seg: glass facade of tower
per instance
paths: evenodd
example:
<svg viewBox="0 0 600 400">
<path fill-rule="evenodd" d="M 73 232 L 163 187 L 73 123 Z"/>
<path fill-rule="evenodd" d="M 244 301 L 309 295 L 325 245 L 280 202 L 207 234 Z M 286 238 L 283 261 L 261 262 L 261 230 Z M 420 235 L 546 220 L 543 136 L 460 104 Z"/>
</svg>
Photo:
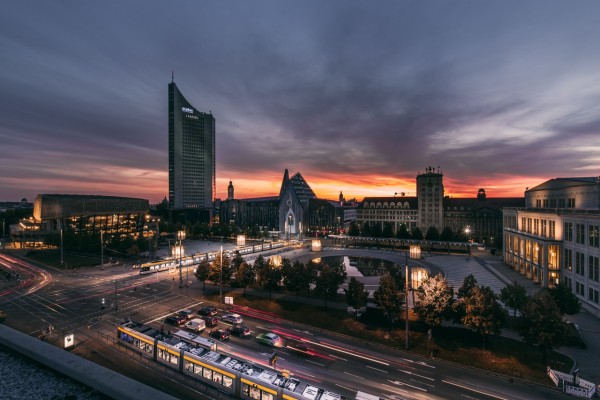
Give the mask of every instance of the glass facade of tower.
<svg viewBox="0 0 600 400">
<path fill-rule="evenodd" d="M 173 81 L 169 85 L 169 202 L 171 209 L 188 209 L 195 208 L 212 209 L 214 204 L 216 187 L 215 174 L 215 120 L 212 114 L 198 111 L 185 99 L 175 84 Z"/>
</svg>

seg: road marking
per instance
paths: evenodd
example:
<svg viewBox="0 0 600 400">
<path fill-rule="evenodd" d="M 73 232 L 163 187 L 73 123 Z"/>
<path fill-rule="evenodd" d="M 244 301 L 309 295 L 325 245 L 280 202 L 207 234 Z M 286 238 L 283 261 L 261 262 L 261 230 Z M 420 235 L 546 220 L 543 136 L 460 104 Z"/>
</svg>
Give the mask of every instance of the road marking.
<svg viewBox="0 0 600 400">
<path fill-rule="evenodd" d="M 398 371 L 405 373 L 409 375 L 411 375 L 416 376 L 421 378 L 431 380 L 429 381 L 433 381 L 436 379 L 428 377 L 418 374 L 414 373 L 411 371 L 401 370 L 399 369 Z"/>
<path fill-rule="evenodd" d="M 383 370 L 376 368 L 375 368 L 371 366 L 367 365 L 366 368 L 368 368 L 381 372 L 386 373 L 386 374 L 390 372 Z"/>
<path fill-rule="evenodd" d="M 316 361 L 306 360 L 307 362 L 315 364 L 320 366 L 325 367 L 325 365 L 320 363 L 314 362 Z"/>
<path fill-rule="evenodd" d="M 396 384 L 394 385 L 405 386 L 410 387 L 414 389 L 420 390 L 424 392 L 428 392 L 428 390 L 417 386 L 411 385 L 407 383 L 398 381 L 395 381 L 387 380 L 391 383 Z"/>
<path fill-rule="evenodd" d="M 359 378 L 364 380 L 366 378 L 356 375 L 346 372 L 343 372 L 346 374 L 354 377 Z"/>
<path fill-rule="evenodd" d="M 458 387 L 477 393 L 491 397 L 502 400 L 509 400 L 506 398 L 502 397 L 491 394 L 487 392 L 471 388 L 461 384 L 444 380 L 442 380 L 442 382 L 450 385 Z"/>
</svg>

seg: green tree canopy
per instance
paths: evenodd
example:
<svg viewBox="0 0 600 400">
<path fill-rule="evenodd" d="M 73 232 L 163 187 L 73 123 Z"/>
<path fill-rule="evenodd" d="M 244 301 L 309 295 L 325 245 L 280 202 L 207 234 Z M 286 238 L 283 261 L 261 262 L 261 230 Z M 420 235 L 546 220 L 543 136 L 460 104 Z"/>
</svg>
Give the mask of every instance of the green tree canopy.
<svg viewBox="0 0 600 400">
<path fill-rule="evenodd" d="M 436 276 L 425 279 L 417 290 L 418 300 L 415 305 L 415 311 L 419 316 L 422 321 L 431 327 L 437 327 L 441 325 L 442 321 L 450 316 L 451 312 L 454 293 L 453 289 L 441 274 L 437 274 Z"/>
<path fill-rule="evenodd" d="M 308 292 L 311 284 L 315 282 L 317 275 L 317 271 L 314 263 L 310 262 L 307 265 L 296 260 L 293 264 L 286 263 L 282 269 L 283 278 L 286 289 L 296 293 L 296 300 L 298 301 L 299 294 L 302 292 Z"/>
<path fill-rule="evenodd" d="M 572 291 L 571 287 L 563 283 L 559 283 L 559 284 L 547 290 L 551 297 L 553 298 L 562 314 L 573 315 L 578 313 L 581 309 L 581 304 L 578 298 Z"/>
<path fill-rule="evenodd" d="M 357 319 L 359 314 L 359 309 L 366 306 L 368 297 L 368 292 L 364 290 L 364 283 L 358 281 L 355 277 L 351 277 L 348 285 L 348 289 L 345 289 L 346 301 L 349 306 L 355 309 Z"/>
<path fill-rule="evenodd" d="M 382 237 L 387 238 L 393 238 L 394 236 L 393 225 L 389 222 L 385 222 L 384 225 L 382 235 Z"/>
<path fill-rule="evenodd" d="M 370 237 L 371 235 L 371 228 L 368 222 L 365 222 L 362 227 L 361 234 L 361 236 L 366 237 Z"/>
<path fill-rule="evenodd" d="M 461 323 L 466 326 L 474 329 L 482 336 L 484 347 L 488 336 L 494 334 L 499 334 L 506 321 L 507 317 L 506 312 L 497 301 L 497 297 L 490 287 L 486 286 L 476 286 L 470 291 L 469 295 L 462 299 L 465 312 L 462 318 Z"/>
<path fill-rule="evenodd" d="M 440 235 L 440 240 L 445 241 L 453 241 L 454 239 L 454 234 L 451 228 L 447 226 L 442 231 Z"/>
<path fill-rule="evenodd" d="M 340 286 L 346 279 L 347 274 L 343 265 L 340 261 L 332 264 L 324 264 L 315 282 L 315 292 L 324 298 L 324 306 L 327 307 L 327 302 L 330 297 L 335 297 Z"/>
<path fill-rule="evenodd" d="M 513 283 L 505 286 L 501 291 L 500 298 L 503 303 L 508 307 L 513 309 L 513 316 L 516 316 L 516 312 L 521 310 L 527 301 L 527 292 L 524 286 L 520 285 L 518 282 L 514 281 Z"/>
<path fill-rule="evenodd" d="M 428 240 L 439 240 L 440 235 L 438 229 L 434 226 L 430 226 L 427 231 L 425 237 Z"/>
<path fill-rule="evenodd" d="M 240 265 L 236 272 L 235 277 L 236 282 L 239 286 L 243 288 L 243 296 L 247 295 L 246 294 L 246 287 L 254 282 L 256 278 L 256 273 L 254 269 L 254 266 L 244 261 Z"/>
<path fill-rule="evenodd" d="M 560 309 L 550 294 L 544 291 L 540 291 L 531 296 L 529 296 L 526 303 L 521 310 L 521 320 L 519 328 L 519 332 L 527 343 L 538 346 L 542 354 L 544 363 L 546 363 L 548 355 L 550 351 L 563 345 L 568 329 L 563 319 Z"/>
<path fill-rule="evenodd" d="M 198 280 L 202 281 L 203 283 L 203 292 L 205 289 L 205 284 L 210 274 L 210 264 L 209 262 L 205 257 L 199 264 L 196 268 L 194 274 Z"/>
<path fill-rule="evenodd" d="M 423 238 L 423 234 L 421 230 L 417 227 L 412 231 L 411 237 L 416 240 L 422 240 Z"/>
<path fill-rule="evenodd" d="M 355 223 L 357 222 L 352 222 L 350 225 L 348 233 L 349 236 L 351 236 L 355 237 L 360 235 L 360 231 L 358 225 Z"/>
<path fill-rule="evenodd" d="M 405 302 L 405 297 L 403 292 L 398 287 L 394 278 L 389 273 L 385 273 L 380 279 L 379 288 L 374 293 L 374 300 L 378 307 L 388 319 L 391 328 L 393 328 L 394 321 L 399 318 L 399 315 Z"/>
<path fill-rule="evenodd" d="M 400 224 L 397 231 L 396 236 L 399 239 L 408 239 L 411 237 L 410 233 L 407 228 L 406 224 Z"/>
</svg>

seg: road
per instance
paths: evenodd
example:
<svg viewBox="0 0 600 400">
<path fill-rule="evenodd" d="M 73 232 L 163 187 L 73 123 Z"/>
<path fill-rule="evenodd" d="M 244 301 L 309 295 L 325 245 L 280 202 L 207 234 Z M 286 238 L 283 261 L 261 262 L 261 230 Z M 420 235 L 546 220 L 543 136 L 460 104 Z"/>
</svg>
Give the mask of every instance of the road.
<svg viewBox="0 0 600 400">
<path fill-rule="evenodd" d="M 179 310 L 189 308 L 196 311 L 203 304 L 208 304 L 202 296 L 202 285 L 196 281 L 188 288 L 179 288 L 178 271 L 149 275 L 140 275 L 138 271 L 121 266 L 70 271 L 49 271 L 2 253 L 0 260 L 3 269 L 9 269 L 20 275 L 20 280 L 2 282 L 0 288 L 0 308 L 9 314 L 8 325 L 34 336 L 57 343 L 64 334 L 74 332 L 78 343 L 75 352 L 116 369 L 126 369 L 127 374 L 178 397 L 189 396 L 182 388 L 178 377 L 169 375 L 163 383 L 156 378 L 162 371 L 147 371 L 148 367 L 134 360 L 122 360 L 128 357 L 97 338 L 98 331 L 110 336 L 115 335 L 115 323 L 127 318 L 167 329 L 177 329 L 163 325 L 163 318 Z M 357 389 L 387 399 L 563 399 L 567 396 L 554 389 L 512 380 L 386 347 L 380 346 L 283 320 L 259 310 L 236 308 L 252 331 L 252 337 L 248 339 L 234 337 L 228 342 L 220 343 L 219 349 L 265 365 L 273 349 L 256 342 L 253 338 L 258 333 L 274 331 L 285 337 L 289 345 L 293 339 L 306 342 L 314 355 L 309 356 L 297 354 L 286 347 L 278 349 L 277 369 L 286 369 L 302 379 L 346 396 L 353 396 Z M 220 315 L 230 310 L 228 305 L 210 304 L 217 306 Z M 281 256 L 299 256 L 303 250 L 296 250 Z M 197 398 L 202 396 L 196 389 L 190 391 Z"/>
</svg>

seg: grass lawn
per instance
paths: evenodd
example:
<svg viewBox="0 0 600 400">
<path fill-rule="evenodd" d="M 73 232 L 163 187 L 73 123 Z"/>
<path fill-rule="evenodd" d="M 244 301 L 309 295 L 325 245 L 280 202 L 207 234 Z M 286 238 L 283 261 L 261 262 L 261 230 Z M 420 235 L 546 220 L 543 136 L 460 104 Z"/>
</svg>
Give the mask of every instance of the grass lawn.
<svg viewBox="0 0 600 400">
<path fill-rule="evenodd" d="M 537 348 L 520 341 L 498 336 L 490 337 L 484 349 L 482 338 L 476 333 L 468 329 L 457 327 L 441 327 L 434 329 L 428 348 L 426 328 L 416 320 L 410 320 L 410 352 L 426 356 L 428 351 L 433 352 L 436 358 L 505 375 L 509 377 L 519 378 L 550 386 L 553 382 L 546 376 L 546 366 L 543 362 L 541 353 Z M 232 292 L 225 295 L 234 297 L 234 305 L 249 307 L 278 315 L 284 319 L 301 323 L 350 336 L 355 338 L 401 349 L 405 349 L 404 320 L 397 329 L 391 330 L 386 326 L 359 321 L 343 310 L 329 308 L 275 299 L 271 301 L 262 297 L 255 297 L 248 294 L 244 298 L 240 293 Z M 549 358 L 549 365 L 553 368 L 563 370 L 569 369 L 572 363 L 571 359 L 561 354 L 553 352 Z M 206 298 L 219 302 L 218 294 L 208 294 Z"/>
</svg>

